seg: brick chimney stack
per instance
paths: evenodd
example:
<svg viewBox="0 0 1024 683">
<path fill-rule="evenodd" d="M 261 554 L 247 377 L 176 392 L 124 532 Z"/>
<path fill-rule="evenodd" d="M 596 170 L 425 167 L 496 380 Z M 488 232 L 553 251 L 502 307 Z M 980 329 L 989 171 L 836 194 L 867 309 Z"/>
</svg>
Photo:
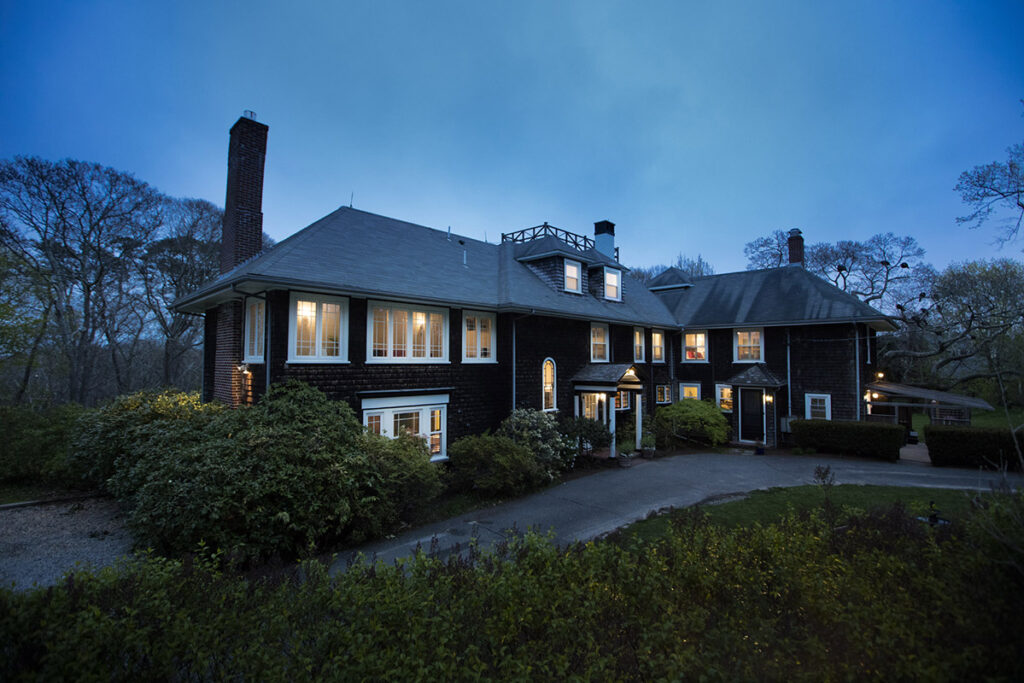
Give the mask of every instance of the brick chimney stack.
<svg viewBox="0 0 1024 683">
<path fill-rule="evenodd" d="M 794 228 L 789 231 L 789 236 L 787 242 L 788 248 L 789 264 L 803 267 L 804 263 L 804 240 L 799 229 Z"/>
<path fill-rule="evenodd" d="M 226 198 L 221 247 L 220 272 L 224 273 L 259 253 L 262 247 L 262 194 L 268 126 L 256 121 L 254 112 L 246 111 L 231 128 L 230 133 Z"/>
<path fill-rule="evenodd" d="M 596 250 L 615 260 L 615 224 L 607 220 L 603 220 L 595 223 L 595 246 Z"/>
</svg>

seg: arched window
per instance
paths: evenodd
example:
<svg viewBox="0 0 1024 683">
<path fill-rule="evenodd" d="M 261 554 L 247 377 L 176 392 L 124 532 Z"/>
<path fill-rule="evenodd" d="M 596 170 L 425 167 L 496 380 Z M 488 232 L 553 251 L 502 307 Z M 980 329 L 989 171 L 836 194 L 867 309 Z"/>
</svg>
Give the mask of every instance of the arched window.
<svg viewBox="0 0 1024 683">
<path fill-rule="evenodd" d="M 542 409 L 545 411 L 552 411 L 556 410 L 556 372 L 555 363 L 550 357 L 543 362 L 542 377 Z"/>
</svg>

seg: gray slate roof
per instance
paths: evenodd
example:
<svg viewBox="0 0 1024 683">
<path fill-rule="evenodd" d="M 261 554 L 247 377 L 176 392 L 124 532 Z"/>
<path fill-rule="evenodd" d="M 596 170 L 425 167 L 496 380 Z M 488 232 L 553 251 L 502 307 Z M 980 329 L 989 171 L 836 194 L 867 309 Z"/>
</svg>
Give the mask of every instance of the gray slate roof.
<svg viewBox="0 0 1024 683">
<path fill-rule="evenodd" d="M 703 328 L 848 322 L 870 322 L 880 329 L 891 329 L 892 325 L 885 315 L 799 266 L 786 266 L 778 268 L 730 273 L 705 277 L 694 281 L 690 287 L 664 290 L 657 293 L 679 323 L 688 328 Z M 670 272 L 662 281 L 663 287 L 683 278 Z"/>
<path fill-rule="evenodd" d="M 984 399 L 965 396 L 948 392 L 911 386 L 895 383 L 878 381 L 866 385 L 866 389 L 873 392 L 881 393 L 887 396 L 918 399 L 930 403 L 966 407 L 991 411 L 995 409 Z"/>
<path fill-rule="evenodd" d="M 641 381 L 645 380 L 646 376 L 641 365 L 632 363 L 593 363 L 582 367 L 571 380 L 575 384 L 616 385 L 622 381 L 624 376 L 631 368 L 635 368 L 635 373 Z"/>
<path fill-rule="evenodd" d="M 608 265 L 624 271 L 630 270 L 606 255 L 592 248 L 584 250 L 577 250 L 556 237 L 549 235 L 523 243 L 515 243 L 514 250 L 516 259 L 520 261 L 530 261 L 553 256 L 562 256 L 579 261 L 588 266 Z"/>
<path fill-rule="evenodd" d="M 515 243 L 493 244 L 346 207 L 342 207 L 175 303 L 180 310 L 198 313 L 241 292 L 257 292 L 273 286 L 494 310 L 531 312 L 584 319 L 664 327 L 675 327 L 674 319 L 659 299 L 623 270 L 623 302 L 610 302 L 586 294 L 576 294 L 554 290 L 516 259 Z M 590 263 L 602 257 L 593 250 L 577 253 L 580 260 Z"/>
<path fill-rule="evenodd" d="M 772 387 L 780 387 L 786 385 L 786 381 L 782 379 L 766 367 L 765 363 L 758 363 L 752 365 L 725 382 L 735 386 Z"/>
</svg>

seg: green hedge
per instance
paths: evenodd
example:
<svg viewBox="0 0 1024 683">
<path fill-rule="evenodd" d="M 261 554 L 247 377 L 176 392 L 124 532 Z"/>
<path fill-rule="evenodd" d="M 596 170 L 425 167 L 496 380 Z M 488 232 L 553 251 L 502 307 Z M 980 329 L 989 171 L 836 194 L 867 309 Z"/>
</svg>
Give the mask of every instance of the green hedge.
<svg viewBox="0 0 1024 683">
<path fill-rule="evenodd" d="M 690 446 L 695 442 L 715 446 L 725 443 L 729 439 L 730 427 L 721 411 L 713 402 L 694 399 L 683 399 L 671 405 L 658 407 L 655 412 L 654 421 L 654 432 L 657 446 L 663 448 Z"/>
<path fill-rule="evenodd" d="M 16 406 L 0 406 L 0 465 L 0 482 L 25 482 L 60 485 L 73 485 L 81 483 L 69 466 L 68 455 L 79 418 L 86 410 L 78 404 L 67 404 L 46 409 L 38 409 Z"/>
<path fill-rule="evenodd" d="M 971 468 L 1020 470 L 1021 466 L 1008 428 L 1004 429 L 930 424 L 924 427 L 925 440 L 932 463 L 938 466 L 965 467 Z M 1017 440 L 1024 450 L 1024 433 L 1017 433 Z"/>
<path fill-rule="evenodd" d="M 791 423 L 793 438 L 797 447 L 821 452 L 881 459 L 896 462 L 899 458 L 900 448 L 905 444 L 905 428 L 900 425 L 880 423 L 836 421 L 824 420 L 796 420 Z"/>
</svg>

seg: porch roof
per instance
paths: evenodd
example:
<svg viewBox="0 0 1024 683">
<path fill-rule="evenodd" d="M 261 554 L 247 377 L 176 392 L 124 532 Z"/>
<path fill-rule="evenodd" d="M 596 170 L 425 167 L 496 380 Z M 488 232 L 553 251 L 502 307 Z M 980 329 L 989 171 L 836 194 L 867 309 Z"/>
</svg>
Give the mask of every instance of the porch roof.
<svg viewBox="0 0 1024 683">
<path fill-rule="evenodd" d="M 942 391 L 888 382 L 875 382 L 865 385 L 868 391 L 881 394 L 887 397 L 894 397 L 900 399 L 911 399 L 909 405 L 966 407 L 991 411 L 995 409 L 985 400 Z"/>
<path fill-rule="evenodd" d="M 614 388 L 620 385 L 638 385 L 643 383 L 647 378 L 642 368 L 632 363 L 592 363 L 582 368 L 572 379 L 573 385 L 604 386 Z"/>
<path fill-rule="evenodd" d="M 756 363 L 731 378 L 726 383 L 735 386 L 770 387 L 775 388 L 783 386 L 787 383 L 777 376 L 763 363 Z"/>
</svg>

